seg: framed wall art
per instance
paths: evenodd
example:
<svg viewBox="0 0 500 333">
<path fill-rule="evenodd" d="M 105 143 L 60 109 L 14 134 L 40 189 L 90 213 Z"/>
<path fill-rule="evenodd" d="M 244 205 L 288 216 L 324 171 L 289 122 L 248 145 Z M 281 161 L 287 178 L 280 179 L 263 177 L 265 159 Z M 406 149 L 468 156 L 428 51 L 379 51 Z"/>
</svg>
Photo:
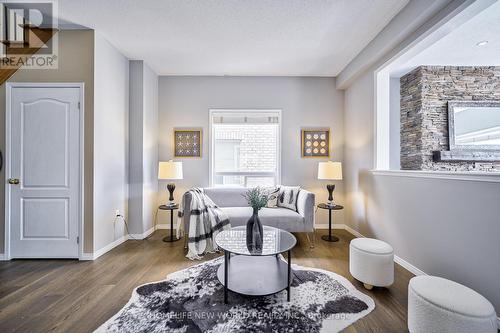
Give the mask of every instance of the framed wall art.
<svg viewBox="0 0 500 333">
<path fill-rule="evenodd" d="M 202 129 L 174 129 L 174 157 L 201 157 L 202 151 Z"/>
<path fill-rule="evenodd" d="M 301 153 L 302 157 L 330 157 L 330 128 L 308 128 L 301 130 Z"/>
</svg>

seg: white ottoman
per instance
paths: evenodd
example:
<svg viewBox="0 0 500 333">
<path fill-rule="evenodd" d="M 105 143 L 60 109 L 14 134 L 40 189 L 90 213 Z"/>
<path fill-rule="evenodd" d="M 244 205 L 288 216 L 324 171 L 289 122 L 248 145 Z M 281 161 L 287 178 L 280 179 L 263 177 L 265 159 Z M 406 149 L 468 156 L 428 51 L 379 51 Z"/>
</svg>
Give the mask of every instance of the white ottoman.
<svg viewBox="0 0 500 333">
<path fill-rule="evenodd" d="M 471 289 L 455 282 L 443 278 L 432 276 L 418 276 L 411 279 L 409 283 L 408 300 L 408 329 L 412 333 L 497 333 L 496 313 L 492 305 L 488 300 L 478 293 Z"/>
<path fill-rule="evenodd" d="M 393 248 L 388 244 L 380 240 L 368 238 L 355 238 L 350 243 L 350 254 L 349 263 L 351 275 L 359 281 L 363 282 L 366 289 L 370 289 L 374 286 L 384 287 L 389 286 L 394 282 L 394 275 Z"/>
</svg>

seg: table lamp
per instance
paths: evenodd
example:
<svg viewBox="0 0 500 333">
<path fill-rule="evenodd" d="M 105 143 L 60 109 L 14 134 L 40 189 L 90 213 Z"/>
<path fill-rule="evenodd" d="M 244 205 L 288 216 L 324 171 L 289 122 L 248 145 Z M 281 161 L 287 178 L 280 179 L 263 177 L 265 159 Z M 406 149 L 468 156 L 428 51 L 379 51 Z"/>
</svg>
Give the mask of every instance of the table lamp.
<svg viewBox="0 0 500 333">
<path fill-rule="evenodd" d="M 342 180 L 342 167 L 341 162 L 335 162 L 329 161 L 327 162 L 319 162 L 318 169 L 318 180 Z M 335 188 L 335 184 L 328 184 L 327 189 L 329 193 L 328 202 L 329 205 L 334 205 L 333 200 L 333 192 Z"/>
<path fill-rule="evenodd" d="M 171 160 L 167 162 L 159 162 L 158 175 L 158 180 L 176 180 L 183 179 L 182 162 L 175 162 Z M 169 192 L 169 202 L 167 205 L 171 206 L 174 205 L 174 196 L 173 196 L 175 188 L 175 183 L 168 183 L 167 188 Z"/>
</svg>

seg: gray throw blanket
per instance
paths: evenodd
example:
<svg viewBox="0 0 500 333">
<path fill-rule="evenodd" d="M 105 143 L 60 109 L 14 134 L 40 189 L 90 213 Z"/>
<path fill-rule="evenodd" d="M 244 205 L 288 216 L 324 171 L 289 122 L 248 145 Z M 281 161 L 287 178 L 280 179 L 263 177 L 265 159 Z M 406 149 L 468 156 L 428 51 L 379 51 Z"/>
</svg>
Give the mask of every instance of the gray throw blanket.
<svg viewBox="0 0 500 333">
<path fill-rule="evenodd" d="M 218 250 L 215 240 L 216 235 L 221 231 L 230 228 L 230 223 L 227 216 L 204 192 L 200 187 L 189 190 L 192 197 L 190 208 L 190 217 L 188 235 L 188 253 L 186 257 L 192 260 L 197 259 L 201 259 L 203 254 L 213 252 Z M 179 217 L 182 217 L 183 207 L 185 206 L 184 197 L 179 210 Z"/>
</svg>

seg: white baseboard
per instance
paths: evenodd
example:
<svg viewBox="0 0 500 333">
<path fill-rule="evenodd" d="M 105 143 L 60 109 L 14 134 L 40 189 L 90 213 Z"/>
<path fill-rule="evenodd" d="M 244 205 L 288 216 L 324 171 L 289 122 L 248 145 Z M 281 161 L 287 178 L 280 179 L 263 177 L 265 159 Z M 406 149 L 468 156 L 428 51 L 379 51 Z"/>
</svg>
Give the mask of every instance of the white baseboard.
<svg viewBox="0 0 500 333">
<path fill-rule="evenodd" d="M 394 255 L 394 261 L 401 266 L 412 273 L 417 276 L 420 275 L 428 275 L 428 274 L 411 264 L 405 260 L 396 255 Z"/>
<path fill-rule="evenodd" d="M 154 232 L 157 228 L 153 227 L 141 234 L 130 234 L 129 237 L 130 235 L 129 239 L 132 239 L 141 240 L 146 238 Z"/>
<path fill-rule="evenodd" d="M 170 229 L 170 223 L 166 223 L 164 224 L 158 224 L 145 232 L 141 234 L 134 234 L 126 235 L 118 239 L 97 251 L 93 253 L 84 253 L 80 259 L 81 260 L 94 260 L 121 244 L 127 240 L 131 239 L 135 239 L 140 240 L 146 238 L 156 230 L 163 229 Z M 362 237 L 361 235 L 349 227 L 343 224 L 333 224 L 331 229 L 343 229 L 358 237 Z M 316 224 L 314 229 L 328 229 L 328 224 Z"/>
<path fill-rule="evenodd" d="M 347 225 L 344 225 L 344 229 L 353 235 L 357 237 L 362 237 L 360 238 L 364 237 L 363 235 L 356 230 L 353 229 Z"/>
<path fill-rule="evenodd" d="M 6 254 L 0 254 L 0 261 L 7 261 L 8 260 L 5 255 Z"/>
<path fill-rule="evenodd" d="M 329 229 L 329 225 L 327 223 L 325 224 L 315 224 L 314 228 L 317 229 Z M 345 229 L 345 225 L 343 224 L 332 224 L 332 229 Z"/>
<path fill-rule="evenodd" d="M 96 251 L 92 254 L 92 259 L 85 259 L 88 260 L 95 260 L 98 258 L 124 242 L 129 239 L 129 235 L 124 235 L 111 243 Z M 90 255 L 90 253 L 87 254 Z"/>
<path fill-rule="evenodd" d="M 92 253 L 84 253 L 86 252 L 82 253 L 82 254 L 79 259 L 81 261 L 87 261 L 94 260 L 94 254 Z"/>
<path fill-rule="evenodd" d="M 98 250 L 93 253 L 83 253 L 79 260 L 83 261 L 86 260 L 94 260 L 98 258 L 124 242 L 131 239 L 136 240 L 141 240 L 146 238 L 153 233 L 156 229 L 166 229 L 167 224 L 160 224 L 153 227 L 141 234 L 131 234 L 123 236 L 111 243 Z"/>
</svg>

